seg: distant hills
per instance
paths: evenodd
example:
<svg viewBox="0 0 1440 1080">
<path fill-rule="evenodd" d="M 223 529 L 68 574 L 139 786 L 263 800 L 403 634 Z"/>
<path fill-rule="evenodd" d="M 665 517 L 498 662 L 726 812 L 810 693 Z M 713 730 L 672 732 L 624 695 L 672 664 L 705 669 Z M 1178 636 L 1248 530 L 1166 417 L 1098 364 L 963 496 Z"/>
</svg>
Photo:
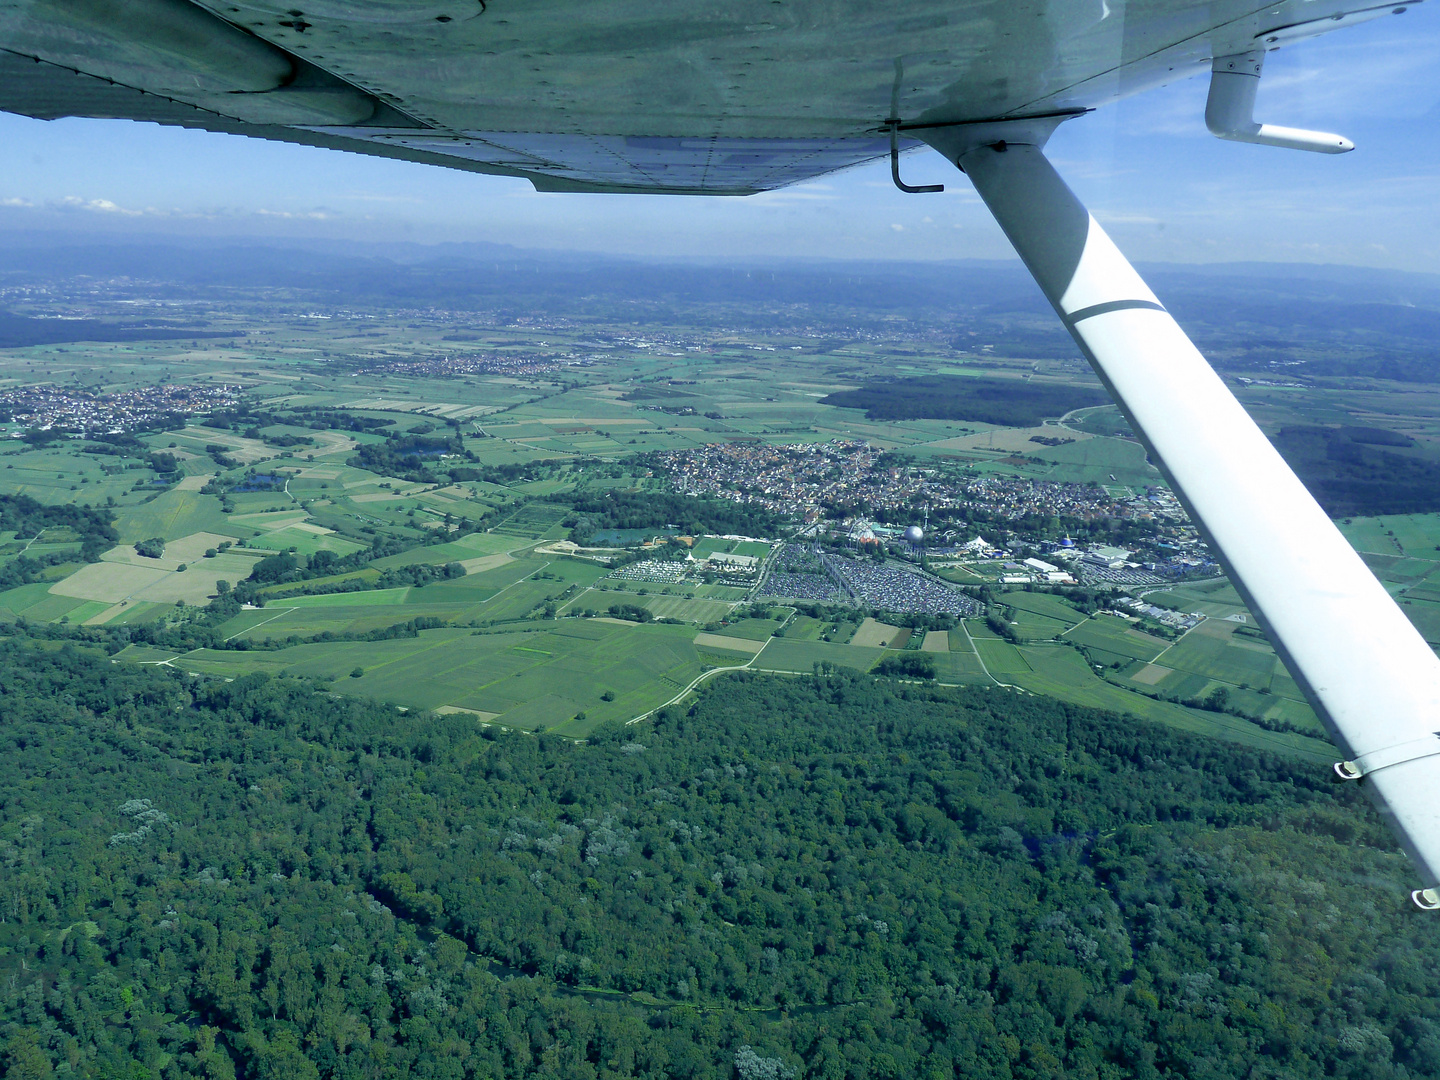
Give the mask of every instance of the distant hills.
<svg viewBox="0 0 1440 1080">
<path fill-rule="evenodd" d="M 898 329 L 948 332 L 957 352 L 985 349 L 1000 357 L 1079 358 L 1078 352 L 1019 263 L 976 260 L 930 263 L 796 259 L 760 262 L 657 259 L 529 250 L 494 244 L 227 243 L 218 241 L 121 243 L 66 240 L 39 233 L 0 234 L 0 286 L 88 281 L 118 294 L 218 298 L 235 290 L 286 290 L 297 302 L 342 307 L 419 307 L 632 322 L 637 325 L 748 326 L 759 330 L 826 325 L 893 333 Z M 1440 275 L 1349 267 L 1242 263 L 1223 265 L 1154 264 L 1143 268 L 1152 285 L 1218 368 L 1242 372 L 1284 365 L 1292 376 L 1368 376 L 1424 382 L 1440 381 L 1435 342 L 1440 340 Z M 55 329 L 0 325 L 0 347 L 37 343 Z M 96 327 L 92 332 L 128 336 L 144 327 Z M 158 324 L 146 336 L 168 336 Z"/>
</svg>

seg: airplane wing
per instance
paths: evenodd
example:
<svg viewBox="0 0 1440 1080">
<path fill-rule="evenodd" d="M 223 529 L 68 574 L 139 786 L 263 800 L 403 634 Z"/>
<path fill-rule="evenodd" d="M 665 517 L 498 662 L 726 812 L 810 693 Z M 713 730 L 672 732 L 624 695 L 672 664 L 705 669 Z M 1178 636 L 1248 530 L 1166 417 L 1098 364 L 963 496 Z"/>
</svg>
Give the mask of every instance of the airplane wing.
<svg viewBox="0 0 1440 1080">
<path fill-rule="evenodd" d="M 1426 881 L 1414 902 L 1440 910 L 1440 662 L 1129 264 L 1051 168 L 1041 149 L 1059 122 L 1146 88 L 1210 72 L 1206 125 L 1221 138 L 1330 153 L 1352 148 L 1342 137 L 1257 123 L 1251 115 L 1266 50 L 1415 5 L 1328 0 L 958 0 L 733 0 L 728 4 L 606 0 L 0 0 L 0 108 L 40 118 L 115 117 L 248 135 L 528 179 L 540 190 L 744 195 L 792 183 L 928 142 L 966 171 L 1064 322 L 1161 466 L 1349 759 L 1335 766 L 1341 779 L 1364 780 Z"/>
<path fill-rule="evenodd" d="M 45 119 L 69 116 L 126 118 L 260 137 L 529 179 L 540 190 L 744 195 L 783 186 L 888 154 L 887 123 L 906 127 L 1082 112 L 1143 89 L 1202 73 L 1213 57 L 1278 45 L 1408 5 L 1357 7 L 1354 0 L 1293 0 L 1262 6 L 1248 0 L 955 0 L 739 0 L 730 4 L 482 0 L 0 0 L 0 109 Z"/>
</svg>

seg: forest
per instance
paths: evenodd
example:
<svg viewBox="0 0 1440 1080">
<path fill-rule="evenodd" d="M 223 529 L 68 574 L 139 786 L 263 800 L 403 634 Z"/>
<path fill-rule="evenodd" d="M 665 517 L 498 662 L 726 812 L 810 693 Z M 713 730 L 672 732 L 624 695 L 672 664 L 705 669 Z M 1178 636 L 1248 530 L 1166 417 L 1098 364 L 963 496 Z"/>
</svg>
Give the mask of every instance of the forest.
<svg viewBox="0 0 1440 1080">
<path fill-rule="evenodd" d="M 108 511 L 70 506 L 55 506 L 43 504 L 25 495 L 0 495 L 0 531 L 12 531 L 21 552 L 0 567 L 0 591 L 44 579 L 49 568 L 78 559 L 83 562 L 93 562 L 119 538 L 113 525 L 114 515 Z M 29 542 L 44 536 L 56 545 L 43 554 L 29 554 Z M 78 550 L 69 546 L 77 542 Z"/>
<path fill-rule="evenodd" d="M 8 349 L 34 345 L 86 341 L 122 342 L 185 339 L 233 338 L 242 336 L 239 332 L 204 330 L 164 321 L 139 323 L 88 319 L 68 319 L 63 321 L 19 315 L 9 311 L 0 311 L 0 348 Z"/>
<path fill-rule="evenodd" d="M 821 399 L 821 404 L 865 410 L 869 420 L 953 419 L 1017 427 L 1036 427 L 1047 417 L 1059 417 L 1074 409 L 1109 403 L 1110 397 L 1102 390 L 1066 385 L 942 375 L 929 375 L 868 384 L 856 389 L 835 392 Z"/>
<path fill-rule="evenodd" d="M 229 682 L 110 662 L 101 651 L 10 631 L 0 645 L 0 1054 L 7 1077 L 655 1077 L 1418 1077 L 1440 1073 L 1440 989 L 1432 978 L 1440 925 L 1408 905 L 1413 876 L 1360 791 L 1288 759 L 1002 689 L 950 689 L 844 674 L 814 680 L 732 675 L 646 725 L 602 730 L 584 744 L 481 727 L 472 716 L 417 714 L 326 693 L 323 683 L 252 675 Z"/>
<path fill-rule="evenodd" d="M 459 437 L 444 433 L 428 438 L 423 434 L 399 434 L 391 436 L 382 443 L 360 444 L 357 454 L 348 460 L 347 464 L 386 476 L 397 476 L 413 483 L 433 483 L 438 479 L 428 466 L 443 457 L 467 461 L 474 460 L 474 455 L 465 450 L 463 442 Z M 434 430 L 427 425 L 424 431 Z"/>
<path fill-rule="evenodd" d="M 571 530 L 570 539 L 578 543 L 588 543 L 598 531 L 662 528 L 672 526 L 696 535 L 707 533 L 723 535 L 732 534 L 766 537 L 775 535 L 781 525 L 782 517 L 764 506 L 707 497 L 690 497 L 677 492 L 603 489 L 598 491 L 583 490 L 554 496 L 554 501 L 566 503 L 575 512 L 564 521 Z"/>
<path fill-rule="evenodd" d="M 1440 508 L 1440 465 L 1430 459 L 1397 453 L 1380 447 L 1403 447 L 1415 445 L 1409 438 L 1383 429 L 1346 426 L 1336 428 L 1306 425 L 1283 426 L 1272 438 L 1272 442 L 1328 514 L 1335 517 L 1432 512 Z"/>
</svg>

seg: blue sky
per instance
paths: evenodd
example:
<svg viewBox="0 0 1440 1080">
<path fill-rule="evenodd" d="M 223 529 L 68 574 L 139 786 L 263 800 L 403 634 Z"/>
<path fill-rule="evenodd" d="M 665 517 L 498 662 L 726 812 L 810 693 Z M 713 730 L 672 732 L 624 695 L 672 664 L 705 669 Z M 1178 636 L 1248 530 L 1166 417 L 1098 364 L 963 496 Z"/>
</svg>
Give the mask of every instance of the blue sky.
<svg viewBox="0 0 1440 1080">
<path fill-rule="evenodd" d="M 947 183 L 945 194 L 907 196 L 893 189 L 884 163 L 747 199 L 536 194 L 528 183 L 320 150 L 114 121 L 37 121 L 0 114 L 0 229 L 54 229 L 83 234 L 302 237 L 360 240 L 489 241 L 533 248 L 574 249 L 668 256 L 788 256 L 918 259 L 1007 257 L 1010 250 L 963 177 L 930 152 L 906 157 L 907 181 Z M 1161 261 L 1304 261 L 1440 272 L 1440 0 L 1270 54 L 1257 110 L 1259 120 L 1336 131 L 1355 140 L 1358 150 L 1338 158 L 1220 142 L 1206 134 L 1202 118 L 1207 82 L 1199 77 L 1139 96 L 1062 126 L 1048 148 L 1052 159 L 1133 259 Z"/>
</svg>

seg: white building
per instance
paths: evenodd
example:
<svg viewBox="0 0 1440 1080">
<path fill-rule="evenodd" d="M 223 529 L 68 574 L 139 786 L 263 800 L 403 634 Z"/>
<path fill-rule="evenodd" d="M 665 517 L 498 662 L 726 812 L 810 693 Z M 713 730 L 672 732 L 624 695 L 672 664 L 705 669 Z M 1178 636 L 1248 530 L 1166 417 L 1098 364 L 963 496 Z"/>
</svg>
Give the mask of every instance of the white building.
<svg viewBox="0 0 1440 1080">
<path fill-rule="evenodd" d="M 743 569 L 753 569 L 759 561 L 757 557 L 738 554 L 716 552 L 711 555 L 709 561 L 713 564 L 727 564 L 733 567 Z"/>
</svg>

